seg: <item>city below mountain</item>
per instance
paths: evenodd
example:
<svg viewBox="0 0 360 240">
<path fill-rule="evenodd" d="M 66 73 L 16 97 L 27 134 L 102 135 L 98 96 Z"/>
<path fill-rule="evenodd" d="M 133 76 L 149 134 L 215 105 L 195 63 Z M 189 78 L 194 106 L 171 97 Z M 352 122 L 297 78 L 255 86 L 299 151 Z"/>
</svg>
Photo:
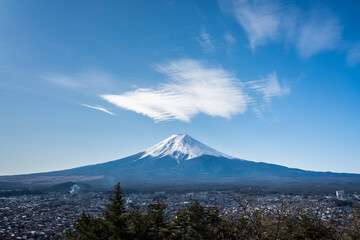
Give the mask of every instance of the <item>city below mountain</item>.
<svg viewBox="0 0 360 240">
<path fill-rule="evenodd" d="M 66 170 L 41 173 L 0 177 L 0 186 L 29 186 L 52 185 L 67 182 L 73 182 L 84 183 L 96 186 L 110 186 L 119 181 L 125 186 L 131 187 L 160 186 L 184 186 L 189 185 L 194 186 L 227 185 L 298 186 L 325 188 L 356 188 L 360 186 L 360 174 L 352 174 L 308 171 L 260 162 L 248 161 L 229 156 L 205 145 L 186 134 L 173 135 L 161 142 L 137 154 L 117 160 L 99 164 L 85 166 Z"/>
</svg>

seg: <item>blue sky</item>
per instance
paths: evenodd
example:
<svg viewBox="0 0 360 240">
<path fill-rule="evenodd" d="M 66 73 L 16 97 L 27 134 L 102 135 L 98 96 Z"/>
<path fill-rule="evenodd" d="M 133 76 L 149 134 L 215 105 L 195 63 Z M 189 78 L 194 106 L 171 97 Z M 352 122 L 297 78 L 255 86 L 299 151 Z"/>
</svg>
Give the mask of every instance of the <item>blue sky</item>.
<svg viewBox="0 0 360 240">
<path fill-rule="evenodd" d="M 172 1 L 34 1 L 9 1 L 0 2 L 0 174 L 16 174 L 55 170 L 109 161 L 133 154 L 153 145 L 175 133 L 186 133 L 198 140 L 222 152 L 241 158 L 312 170 L 360 173 L 360 21 L 359 16 L 360 4 L 353 1 Z"/>
</svg>

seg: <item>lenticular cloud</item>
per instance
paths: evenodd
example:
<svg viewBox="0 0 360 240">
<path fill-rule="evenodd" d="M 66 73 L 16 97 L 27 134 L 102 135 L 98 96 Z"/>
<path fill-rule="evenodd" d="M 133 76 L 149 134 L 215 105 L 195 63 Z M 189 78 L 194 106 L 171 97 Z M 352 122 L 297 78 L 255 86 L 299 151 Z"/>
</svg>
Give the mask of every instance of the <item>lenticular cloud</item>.
<svg viewBox="0 0 360 240">
<path fill-rule="evenodd" d="M 235 114 L 244 113 L 249 102 L 249 98 L 243 89 L 242 83 L 230 73 L 220 68 L 209 67 L 198 61 L 190 59 L 180 59 L 182 60 L 172 61 L 164 65 L 158 66 L 157 70 L 162 73 L 167 77 L 167 82 L 159 85 L 155 88 L 141 88 L 118 95 L 112 95 L 108 94 L 100 96 L 105 100 L 119 107 L 145 115 L 152 118 L 156 121 L 177 120 L 188 122 L 197 114 L 202 113 L 212 116 L 228 118 Z"/>
</svg>

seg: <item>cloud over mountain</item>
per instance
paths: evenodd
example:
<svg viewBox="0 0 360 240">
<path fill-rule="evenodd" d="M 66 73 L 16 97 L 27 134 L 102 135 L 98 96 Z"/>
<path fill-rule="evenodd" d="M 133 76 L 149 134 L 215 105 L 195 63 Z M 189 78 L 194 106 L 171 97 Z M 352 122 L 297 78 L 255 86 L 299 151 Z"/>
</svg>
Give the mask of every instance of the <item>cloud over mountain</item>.
<svg viewBox="0 0 360 240">
<path fill-rule="evenodd" d="M 141 88 L 121 94 L 106 94 L 100 96 L 105 100 L 119 107 L 139 113 L 149 117 L 156 121 L 177 120 L 188 122 L 197 114 L 202 113 L 216 117 L 230 118 L 232 115 L 244 113 L 250 104 L 260 104 L 256 101 L 254 101 L 252 95 L 261 95 L 269 104 L 271 98 L 275 96 L 282 96 L 287 90 L 281 87 L 275 73 L 267 78 L 255 81 L 251 81 L 246 83 L 239 80 L 230 72 L 225 70 L 220 67 L 213 67 L 199 61 L 191 59 L 182 59 L 171 61 L 166 64 L 157 66 L 157 70 L 166 76 L 167 82 L 160 84 L 153 88 Z"/>
<path fill-rule="evenodd" d="M 167 64 L 158 66 L 157 70 L 162 73 L 167 77 L 168 81 L 159 85 L 154 88 L 141 88 L 119 95 L 112 95 L 108 94 L 100 96 L 105 100 L 119 107 L 137 112 L 159 121 L 171 120 L 175 119 L 187 122 L 195 115 L 199 113 L 203 113 L 212 116 L 217 116 L 226 118 L 230 118 L 232 115 L 245 112 L 249 100 L 248 97 L 241 87 L 241 83 L 230 73 L 220 68 L 209 67 L 198 61 L 190 59 L 183 59 L 172 61 Z"/>
</svg>

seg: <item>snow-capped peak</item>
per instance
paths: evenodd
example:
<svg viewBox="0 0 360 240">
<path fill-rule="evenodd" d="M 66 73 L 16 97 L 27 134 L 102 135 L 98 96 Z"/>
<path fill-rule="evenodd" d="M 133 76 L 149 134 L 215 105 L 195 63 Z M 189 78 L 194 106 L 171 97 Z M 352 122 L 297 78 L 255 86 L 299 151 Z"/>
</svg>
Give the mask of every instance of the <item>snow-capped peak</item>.
<svg viewBox="0 0 360 240">
<path fill-rule="evenodd" d="M 182 160 L 187 160 L 198 157 L 202 155 L 211 155 L 220 157 L 233 158 L 229 156 L 207 146 L 203 144 L 191 137 L 185 134 L 176 134 L 171 136 L 163 141 L 145 150 L 144 149 L 144 154 L 141 158 L 149 156 L 161 158 L 162 157 L 169 156 L 177 160 L 177 161 Z"/>
</svg>

